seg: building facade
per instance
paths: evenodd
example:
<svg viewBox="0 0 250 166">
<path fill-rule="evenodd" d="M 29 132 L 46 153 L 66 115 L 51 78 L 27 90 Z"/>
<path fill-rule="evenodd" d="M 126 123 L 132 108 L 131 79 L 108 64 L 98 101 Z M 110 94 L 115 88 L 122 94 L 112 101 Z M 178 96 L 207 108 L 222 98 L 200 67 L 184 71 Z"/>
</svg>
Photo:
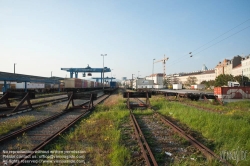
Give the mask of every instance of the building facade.
<svg viewBox="0 0 250 166">
<path fill-rule="evenodd" d="M 242 68 L 243 75 L 249 78 L 250 78 L 250 55 L 246 56 L 246 57 L 242 59 L 241 64 L 242 64 L 241 68 Z"/>
</svg>

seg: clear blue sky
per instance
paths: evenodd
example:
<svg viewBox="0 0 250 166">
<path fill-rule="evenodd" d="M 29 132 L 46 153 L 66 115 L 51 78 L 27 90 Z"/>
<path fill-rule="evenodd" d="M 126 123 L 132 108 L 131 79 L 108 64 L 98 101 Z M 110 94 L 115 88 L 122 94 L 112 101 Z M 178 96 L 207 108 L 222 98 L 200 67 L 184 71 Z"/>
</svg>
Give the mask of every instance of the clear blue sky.
<svg viewBox="0 0 250 166">
<path fill-rule="evenodd" d="M 0 71 L 13 72 L 14 63 L 17 63 L 16 68 L 17 73 L 50 77 L 52 70 L 54 76 L 69 77 L 69 73 L 59 70 L 63 67 L 86 67 L 89 63 L 90 67 L 101 68 L 103 64 L 102 54 L 107 54 L 104 62 L 107 67 L 114 69 L 112 73 L 120 80 L 122 76 L 130 78 L 133 73 L 142 77 L 152 74 L 153 59 L 162 59 L 165 54 L 169 59 L 166 64 L 166 73 L 171 74 L 181 72 L 188 72 L 201 70 L 203 63 L 210 69 L 215 67 L 217 63 L 225 58 L 232 58 L 237 55 L 250 55 L 250 0 L 166 0 L 162 1 L 142 0 L 48 0 L 0 0 Z M 154 73 L 163 73 L 162 63 L 155 63 Z M 187 54 L 192 51 L 192 58 Z M 93 74 L 93 76 L 100 76 L 100 74 Z M 111 76 L 110 72 L 105 76 Z"/>
</svg>

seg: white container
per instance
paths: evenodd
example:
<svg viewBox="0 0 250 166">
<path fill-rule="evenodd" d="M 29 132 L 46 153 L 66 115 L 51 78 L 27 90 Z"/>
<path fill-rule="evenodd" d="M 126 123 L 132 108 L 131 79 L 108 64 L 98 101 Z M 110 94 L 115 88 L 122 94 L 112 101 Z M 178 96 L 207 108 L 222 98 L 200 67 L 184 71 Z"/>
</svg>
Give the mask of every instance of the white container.
<svg viewBox="0 0 250 166">
<path fill-rule="evenodd" d="M 33 83 L 27 82 L 27 89 L 41 89 L 45 88 L 45 85 L 41 83 Z M 25 89 L 25 83 L 23 82 L 21 83 L 16 83 L 16 89 Z"/>
<path fill-rule="evenodd" d="M 153 85 L 153 88 L 156 89 L 162 89 L 163 87 L 163 85 Z"/>
<path fill-rule="evenodd" d="M 176 90 L 182 89 L 182 84 L 173 84 L 173 89 Z"/>
<path fill-rule="evenodd" d="M 191 87 L 193 87 L 195 89 L 205 89 L 205 84 L 198 84 L 196 85 L 191 85 Z"/>
</svg>

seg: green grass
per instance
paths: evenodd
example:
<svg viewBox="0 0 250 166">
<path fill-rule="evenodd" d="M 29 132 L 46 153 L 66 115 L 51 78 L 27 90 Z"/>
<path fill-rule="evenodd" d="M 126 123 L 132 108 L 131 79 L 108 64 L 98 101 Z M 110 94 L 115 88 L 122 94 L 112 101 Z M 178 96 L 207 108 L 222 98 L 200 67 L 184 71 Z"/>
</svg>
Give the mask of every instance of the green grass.
<svg viewBox="0 0 250 166">
<path fill-rule="evenodd" d="M 218 111 L 218 112 L 222 112 L 226 113 L 231 111 L 234 110 L 240 112 L 249 112 L 250 110 L 250 101 L 240 101 L 240 100 L 236 102 L 232 102 L 224 103 L 223 107 L 222 105 L 221 105 L 217 102 L 213 102 L 197 101 L 195 102 L 187 99 L 187 100 L 184 101 L 195 105 L 200 105 L 207 108 L 211 108 Z"/>
<path fill-rule="evenodd" d="M 153 113 L 153 111 L 149 109 L 145 110 L 133 110 L 133 114 L 136 115 L 152 115 Z"/>
<path fill-rule="evenodd" d="M 36 120 L 34 116 L 19 116 L 19 117 L 12 119 L 2 122 L 0 122 L 0 135 L 3 135 L 8 133 L 13 130 L 20 128 L 22 128 L 26 127 L 26 125 Z"/>
<path fill-rule="evenodd" d="M 120 96 L 116 97 L 104 102 L 104 104 L 96 107 L 94 112 L 86 118 L 81 121 L 77 125 L 74 130 L 67 134 L 61 136 L 59 140 L 54 144 L 47 147 L 51 150 L 69 151 L 78 150 L 86 150 L 85 159 L 90 165 L 119 165 L 117 166 L 129 165 L 131 156 L 130 152 L 122 143 L 121 125 L 128 122 L 129 111 L 125 107 L 123 103 L 124 102 Z"/>
<path fill-rule="evenodd" d="M 241 151 L 246 151 L 250 152 L 250 129 L 249 112 L 235 111 L 230 111 L 226 114 L 218 114 L 218 113 L 202 111 L 194 108 L 182 105 L 179 103 L 166 101 L 164 98 L 159 98 L 157 99 L 151 100 L 152 105 L 154 103 L 161 114 L 172 117 L 176 119 L 189 126 L 191 129 L 199 132 L 206 138 L 210 141 L 212 141 L 214 146 L 210 147 L 213 150 L 219 155 L 223 151 L 235 151 L 237 148 L 243 150 Z M 250 157 L 248 154 L 248 160 L 240 161 L 237 165 L 250 165 Z M 242 104 L 238 103 L 231 103 L 227 105 L 234 108 L 238 107 L 242 107 Z M 230 160 L 231 163 L 235 164 L 235 160 Z M 246 105 L 250 103 L 245 103 Z"/>
</svg>

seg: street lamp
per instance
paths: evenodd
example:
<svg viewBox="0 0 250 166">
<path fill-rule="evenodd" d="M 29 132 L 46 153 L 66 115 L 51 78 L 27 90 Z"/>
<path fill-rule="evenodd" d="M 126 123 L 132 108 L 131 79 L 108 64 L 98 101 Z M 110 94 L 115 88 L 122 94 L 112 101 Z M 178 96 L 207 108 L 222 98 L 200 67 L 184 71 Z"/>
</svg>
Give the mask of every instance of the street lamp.
<svg viewBox="0 0 250 166">
<path fill-rule="evenodd" d="M 132 74 L 132 80 L 131 87 L 133 90 L 133 75 L 134 75 L 136 74 Z"/>
<path fill-rule="evenodd" d="M 107 54 L 101 54 L 102 57 L 103 55 L 103 74 L 102 78 L 103 88 L 104 90 L 104 56 L 107 56 Z"/>
<path fill-rule="evenodd" d="M 15 73 L 15 65 L 18 63 L 14 63 L 14 75 Z"/>
<path fill-rule="evenodd" d="M 153 80 L 154 68 L 154 63 L 155 59 L 153 59 L 153 63 L 152 76 L 152 80 Z"/>
<path fill-rule="evenodd" d="M 51 78 L 52 76 L 52 70 L 51 72 Z"/>
</svg>

